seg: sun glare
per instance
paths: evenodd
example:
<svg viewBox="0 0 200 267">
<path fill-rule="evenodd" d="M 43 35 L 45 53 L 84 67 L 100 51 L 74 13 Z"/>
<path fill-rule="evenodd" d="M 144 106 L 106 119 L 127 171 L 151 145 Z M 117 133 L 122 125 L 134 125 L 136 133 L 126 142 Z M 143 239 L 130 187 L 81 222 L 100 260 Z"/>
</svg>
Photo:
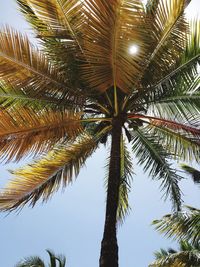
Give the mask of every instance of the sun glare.
<svg viewBox="0 0 200 267">
<path fill-rule="evenodd" d="M 138 53 L 139 49 L 140 48 L 136 45 L 131 45 L 129 48 L 129 53 L 132 55 L 136 55 Z"/>
</svg>

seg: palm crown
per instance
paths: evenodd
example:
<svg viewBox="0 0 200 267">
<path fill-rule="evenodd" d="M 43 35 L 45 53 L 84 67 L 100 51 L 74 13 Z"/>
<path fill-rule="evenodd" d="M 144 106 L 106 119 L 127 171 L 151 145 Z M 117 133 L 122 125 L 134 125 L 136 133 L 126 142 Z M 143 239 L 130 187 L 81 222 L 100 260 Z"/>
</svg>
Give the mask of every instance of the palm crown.
<svg viewBox="0 0 200 267">
<path fill-rule="evenodd" d="M 106 219 L 113 218 L 113 226 L 115 230 L 116 217 L 122 219 L 128 210 L 128 194 L 130 187 L 130 178 L 132 174 L 132 161 L 126 144 L 128 139 L 139 164 L 144 165 L 144 171 L 148 170 L 153 178 L 160 179 L 162 188 L 171 199 L 176 209 L 181 209 L 181 195 L 178 182 L 181 178 L 172 167 L 169 160 L 181 158 L 185 160 L 195 159 L 199 161 L 199 118 L 200 102 L 198 64 L 200 56 L 200 39 L 199 22 L 195 20 L 189 25 L 183 13 L 190 0 L 148 1 L 145 7 L 141 0 L 82 0 L 17 0 L 21 11 L 34 29 L 40 42 L 40 51 L 31 45 L 27 37 L 8 27 L 4 28 L 0 34 L 0 71 L 1 83 L 0 87 L 1 113 L 0 132 L 1 156 L 5 161 L 18 160 L 27 155 L 42 156 L 29 166 L 13 171 L 14 177 L 0 195 L 0 210 L 9 211 L 22 207 L 29 202 L 32 206 L 40 199 L 47 200 L 60 184 L 67 185 L 76 176 L 88 157 L 98 148 L 101 143 L 107 143 L 111 138 L 111 150 L 108 168 L 108 187 Z M 129 51 L 132 46 L 138 47 L 138 52 L 133 55 Z"/>
</svg>

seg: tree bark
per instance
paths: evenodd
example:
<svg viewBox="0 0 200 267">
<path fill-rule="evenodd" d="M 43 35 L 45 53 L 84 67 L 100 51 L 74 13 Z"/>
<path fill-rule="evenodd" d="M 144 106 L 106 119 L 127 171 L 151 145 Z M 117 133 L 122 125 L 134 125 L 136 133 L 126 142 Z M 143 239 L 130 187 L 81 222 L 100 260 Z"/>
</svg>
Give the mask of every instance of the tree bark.
<svg viewBox="0 0 200 267">
<path fill-rule="evenodd" d="M 112 132 L 112 136 L 110 158 L 109 169 L 108 186 L 107 191 L 106 214 L 105 219 L 104 232 L 102 241 L 101 246 L 101 251 L 99 265 L 101 267 L 118 267 L 118 255 L 117 232 L 116 228 L 117 218 L 117 211 L 119 198 L 120 176 L 120 147 L 122 128 L 122 121 L 117 117 L 113 118 L 112 127 L 113 125 Z"/>
</svg>

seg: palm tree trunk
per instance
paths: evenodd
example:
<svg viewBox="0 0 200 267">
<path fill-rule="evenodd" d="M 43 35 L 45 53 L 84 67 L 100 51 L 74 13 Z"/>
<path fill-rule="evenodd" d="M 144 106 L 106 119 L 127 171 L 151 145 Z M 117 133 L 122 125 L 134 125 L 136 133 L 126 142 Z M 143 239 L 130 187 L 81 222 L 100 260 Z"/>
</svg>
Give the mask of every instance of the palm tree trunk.
<svg viewBox="0 0 200 267">
<path fill-rule="evenodd" d="M 108 185 L 107 194 L 106 215 L 105 220 L 104 233 L 101 245 L 100 267 L 118 267 L 118 250 L 117 237 L 116 224 L 117 210 L 119 198 L 120 176 L 120 144 L 122 128 L 122 121 L 117 117 L 113 119 L 112 137 L 109 170 Z"/>
</svg>

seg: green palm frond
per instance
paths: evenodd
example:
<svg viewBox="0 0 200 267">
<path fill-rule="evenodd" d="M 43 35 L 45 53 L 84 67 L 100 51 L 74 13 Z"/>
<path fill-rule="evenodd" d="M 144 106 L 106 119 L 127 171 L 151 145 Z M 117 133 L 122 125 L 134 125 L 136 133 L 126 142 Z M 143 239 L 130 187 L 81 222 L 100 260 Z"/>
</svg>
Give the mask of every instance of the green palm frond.
<svg viewBox="0 0 200 267">
<path fill-rule="evenodd" d="M 152 102 L 149 107 L 149 109 L 154 111 L 154 114 L 158 114 L 168 118 L 174 118 L 174 114 L 177 114 L 176 118 L 183 122 L 184 121 L 190 121 L 191 117 L 197 117 L 196 112 L 200 110 L 199 100 L 200 96 L 199 90 L 200 86 L 200 78 L 197 74 L 196 77 L 191 77 L 190 82 L 185 82 L 183 77 L 181 76 L 178 83 L 174 83 L 173 88 L 171 86 L 167 87 L 167 84 L 162 90 L 158 91 L 154 91 L 151 95 L 149 94 L 148 98 L 150 99 L 149 104 L 152 100 Z"/>
<path fill-rule="evenodd" d="M 14 266 L 17 267 L 45 267 L 45 264 L 43 260 L 36 256 L 33 256 L 29 257 L 23 260 Z"/>
<path fill-rule="evenodd" d="M 160 259 L 157 260 L 153 263 L 148 266 L 151 267 L 187 267 L 191 266 L 193 267 L 197 267 L 200 265 L 200 261 L 199 250 L 197 251 L 191 251 L 193 252 L 187 251 L 174 253 L 170 254 L 170 252 L 168 255 L 164 256 Z"/>
<path fill-rule="evenodd" d="M 187 33 L 186 44 L 186 45 L 183 52 L 180 57 L 177 61 L 175 65 L 173 66 L 171 71 L 167 73 L 167 75 L 161 78 L 158 82 L 151 86 L 154 88 L 157 86 L 160 87 L 160 85 L 168 83 L 169 87 L 171 83 L 173 85 L 180 79 L 180 75 L 187 83 L 188 80 L 191 81 L 198 75 L 198 70 L 200 55 L 200 31 L 199 20 L 197 19 L 190 23 L 189 32 Z"/>
<path fill-rule="evenodd" d="M 36 97 L 32 97 L 27 94 L 22 90 L 18 88 L 14 88 L 12 85 L 7 82 L 6 83 L 2 81 L 0 83 L 0 102 L 1 108 L 7 109 L 8 108 L 12 106 L 23 107 L 27 106 L 30 107 L 38 109 L 41 108 L 48 107 L 54 109 L 54 110 L 59 108 L 57 108 L 58 101 L 53 99 L 46 98 L 40 97 L 34 96 Z M 72 102 L 70 106 L 68 100 L 67 103 L 69 107 L 73 107 Z"/>
<path fill-rule="evenodd" d="M 156 111 L 160 114 L 167 110 L 172 118 L 173 111 L 174 112 L 177 110 L 176 114 L 185 120 L 187 119 L 187 113 L 195 114 L 197 108 L 199 110 L 199 90 L 200 80 L 198 72 L 193 72 L 190 68 L 188 72 L 181 72 L 181 75 L 179 74 L 166 77 L 166 79 L 157 84 L 155 87 L 144 88 L 139 92 L 132 94 L 127 102 L 127 106 L 130 110 L 136 106 L 147 108 L 155 113 Z M 197 65 L 197 62 L 194 64 Z"/>
<path fill-rule="evenodd" d="M 181 178 L 176 172 L 177 171 L 170 166 L 171 165 L 168 161 L 170 158 L 170 154 L 168 154 L 159 141 L 159 137 L 155 135 L 153 136 L 143 129 L 143 130 L 139 129 L 135 129 L 132 133 L 133 137 L 132 144 L 132 149 L 138 159 L 139 164 L 143 165 L 144 171 L 149 171 L 149 174 L 155 179 L 161 180 L 161 187 L 165 192 L 166 197 L 169 195 L 175 209 L 179 211 L 181 204 L 181 194 L 180 189 L 178 183 Z"/>
<path fill-rule="evenodd" d="M 178 213 L 171 214 L 163 216 L 163 218 L 162 219 L 153 221 L 153 224 L 158 231 L 163 234 L 170 238 L 173 238 L 180 241 L 181 240 L 187 241 L 191 242 L 192 245 L 197 246 L 199 245 L 200 241 L 200 210 L 187 206 L 186 205 L 187 211 L 183 211 Z"/>
<path fill-rule="evenodd" d="M 200 23 L 198 19 L 197 18 L 189 22 L 189 33 L 187 39 L 187 45 L 185 51 L 182 56 L 181 59 L 180 63 L 184 64 L 186 65 L 179 65 L 183 68 L 194 61 L 195 61 L 198 63 L 199 63 L 200 55 Z"/>
<path fill-rule="evenodd" d="M 192 83 L 194 86 L 194 80 L 199 81 L 199 74 L 198 70 L 200 55 L 200 31 L 199 22 L 196 18 L 190 25 L 190 30 L 186 37 L 186 45 L 183 52 L 177 60 L 177 61 L 168 71 L 166 75 L 162 75 L 162 78 L 158 81 L 154 82 L 150 84 L 144 82 L 144 86 L 138 93 L 134 93 L 128 102 L 130 107 L 137 105 L 146 106 L 148 98 L 148 103 L 161 102 L 161 101 L 170 100 L 170 97 L 177 102 L 175 98 L 176 94 L 181 96 L 179 97 L 185 100 L 186 98 L 182 98 L 183 93 L 186 93 L 186 91 L 181 91 L 181 88 L 191 88 Z M 152 72 L 148 77 L 152 77 Z M 194 92 L 190 92 L 191 97 Z M 159 75 L 155 76 L 159 78 Z"/>
<path fill-rule="evenodd" d="M 181 240 L 179 244 L 179 250 L 181 251 L 177 251 L 171 248 L 167 250 L 162 249 L 159 251 L 157 251 L 153 254 L 155 254 L 156 260 L 154 263 L 149 265 L 149 267 L 188 267 L 186 266 L 198 267 L 200 263 L 200 249 L 199 245 L 192 245 L 187 241 L 185 241 Z"/>
<path fill-rule="evenodd" d="M 37 256 L 30 256 L 32 257 L 28 257 L 16 264 L 15 267 L 46 267 L 47 265 L 45 265 L 44 261 Z M 50 250 L 46 250 L 49 256 L 50 262 L 48 265 L 49 267 L 65 267 L 66 265 L 66 260 L 65 256 L 61 255 L 55 255 L 55 253 Z M 57 264 L 58 262 L 58 266 Z"/>
<path fill-rule="evenodd" d="M 170 154 L 172 158 L 173 159 L 177 160 L 181 159 L 187 161 L 195 160 L 199 163 L 199 156 L 200 150 L 198 138 L 191 138 L 187 136 L 182 133 L 174 131 L 161 125 L 153 124 L 152 121 L 150 125 L 149 123 L 148 132 L 153 136 L 159 136 L 159 140 L 160 145 L 162 142 L 162 145 L 166 152 Z"/>
<path fill-rule="evenodd" d="M 3 211 L 13 210 L 23 206 L 29 202 L 33 207 L 40 197 L 44 202 L 51 196 L 53 192 L 57 191 L 62 183 L 64 187 L 72 181 L 73 177 L 77 177 L 81 168 L 85 163 L 86 159 L 95 151 L 101 138 L 106 132 L 104 129 L 101 134 L 98 134 L 95 138 L 88 135 L 84 135 L 75 142 L 70 145 L 70 144 L 63 143 L 54 147 L 47 155 L 24 168 L 19 169 L 12 172 L 15 178 L 9 182 L 6 188 L 0 193 L 0 209 Z"/>
<path fill-rule="evenodd" d="M 54 252 L 50 250 L 46 250 L 49 255 L 50 259 L 50 266 L 48 267 L 55 267 L 57 266 L 57 262 L 59 263 L 59 267 L 65 267 L 66 263 L 66 257 L 62 255 L 57 256 Z"/>
<path fill-rule="evenodd" d="M 11 160 L 19 160 L 23 157 L 31 154 L 34 155 L 50 150 L 55 143 L 64 138 L 69 140 L 73 139 L 83 131 L 83 129 L 80 123 L 80 119 L 81 113 L 74 114 L 70 112 L 62 112 L 45 109 L 37 111 L 32 108 L 22 107 L 20 109 L 12 108 L 1 110 L 0 115 L 0 156 L 2 160 L 10 161 Z"/>
<path fill-rule="evenodd" d="M 122 139 L 121 142 L 121 180 L 119 192 L 119 201 L 118 206 L 117 217 L 119 222 L 123 223 L 124 220 L 127 214 L 129 213 L 130 209 L 128 198 L 128 195 L 130 191 L 131 187 L 131 182 L 133 173 L 133 169 L 131 156 L 125 142 L 126 141 Z"/>
</svg>

